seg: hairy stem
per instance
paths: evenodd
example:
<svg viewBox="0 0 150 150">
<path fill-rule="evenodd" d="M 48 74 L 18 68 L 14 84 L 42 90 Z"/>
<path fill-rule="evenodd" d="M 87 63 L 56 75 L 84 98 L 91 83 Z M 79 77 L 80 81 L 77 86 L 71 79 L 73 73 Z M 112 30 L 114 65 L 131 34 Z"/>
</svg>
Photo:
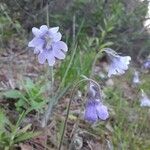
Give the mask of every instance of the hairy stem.
<svg viewBox="0 0 150 150">
<path fill-rule="evenodd" d="M 52 103 L 54 100 L 55 99 L 54 94 L 54 88 L 53 90 L 54 86 L 54 78 L 53 67 L 50 68 L 50 73 L 49 72 L 48 75 L 50 74 L 51 77 L 51 95 L 52 99 L 51 97 L 48 104 L 48 107 L 43 117 L 42 122 L 42 127 L 46 127 L 47 125 L 47 123 L 49 119 L 50 114 L 52 109 L 53 104 Z"/>
<path fill-rule="evenodd" d="M 68 117 L 69 117 L 70 108 L 72 101 L 74 95 L 77 87 L 79 87 L 80 84 L 84 82 L 90 81 L 97 85 L 97 86 L 99 89 L 100 91 L 100 87 L 98 83 L 91 79 L 87 78 L 83 79 L 76 83 L 71 93 L 71 95 L 67 109 L 67 112 L 64 124 L 62 133 L 60 141 L 59 148 L 57 149 L 61 150 L 61 149 L 63 142 L 64 137 L 66 128 L 67 126 Z"/>
<path fill-rule="evenodd" d="M 45 127 L 47 124 L 50 114 L 52 108 L 52 104 L 51 103 L 53 102 L 51 102 L 53 98 L 53 92 L 54 92 L 53 88 L 54 84 L 53 86 L 54 82 L 54 79 L 53 66 L 50 68 L 50 72 L 49 74 L 49 69 L 48 72 L 48 77 L 50 75 L 51 77 L 51 95 L 52 99 L 49 100 L 47 111 L 45 113 L 42 120 L 42 127 Z M 46 15 L 46 19 L 47 25 L 49 28 L 49 1 L 47 0 L 47 4 Z"/>
<path fill-rule="evenodd" d="M 92 70 L 90 76 L 91 79 L 94 75 L 94 69 L 96 65 L 96 63 L 98 59 L 101 55 L 103 51 L 103 49 L 101 49 L 96 55 L 93 62 L 92 66 Z"/>
</svg>

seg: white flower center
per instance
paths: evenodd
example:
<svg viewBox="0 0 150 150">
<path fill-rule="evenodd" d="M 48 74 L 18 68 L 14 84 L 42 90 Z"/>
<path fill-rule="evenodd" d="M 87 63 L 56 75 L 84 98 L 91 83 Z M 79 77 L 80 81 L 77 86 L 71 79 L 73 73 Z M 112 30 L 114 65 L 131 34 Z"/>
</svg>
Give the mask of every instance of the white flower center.
<svg viewBox="0 0 150 150">
<path fill-rule="evenodd" d="M 52 38 L 48 35 L 47 34 L 44 36 L 45 42 L 45 47 L 47 50 L 51 49 L 52 42 Z"/>
</svg>

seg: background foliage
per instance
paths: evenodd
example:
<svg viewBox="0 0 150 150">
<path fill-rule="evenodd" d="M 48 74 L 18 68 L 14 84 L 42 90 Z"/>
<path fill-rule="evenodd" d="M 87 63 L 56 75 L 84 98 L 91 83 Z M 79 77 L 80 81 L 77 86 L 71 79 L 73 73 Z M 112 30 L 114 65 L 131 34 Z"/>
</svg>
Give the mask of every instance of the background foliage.
<svg viewBox="0 0 150 150">
<path fill-rule="evenodd" d="M 18 144 L 39 135 L 40 121 L 47 106 L 46 105 L 50 98 L 56 106 L 53 113 L 53 120 L 51 129 L 47 139 L 49 143 L 53 142 L 54 147 L 57 147 L 62 131 L 63 122 L 66 112 L 68 98 L 70 95 L 70 90 L 76 81 L 80 79 L 82 75 L 89 77 L 91 73 L 92 64 L 96 55 L 101 48 L 110 47 L 115 50 L 131 56 L 133 59 L 132 63 L 138 64 L 139 58 L 146 57 L 149 53 L 150 44 L 149 33 L 145 27 L 144 29 L 143 22 L 145 21 L 148 8 L 148 0 L 141 1 L 135 0 L 48 0 L 1 0 L 0 5 L 0 62 L 1 56 L 4 61 L 0 66 L 2 69 L 2 75 L 0 71 L 0 78 L 4 86 L 13 82 L 14 78 L 17 83 L 4 89 L 0 90 L 0 101 L 2 104 L 2 108 L 0 108 L 0 149 L 6 149 L 13 148 Z M 101 85 L 106 96 L 105 101 L 109 108 L 110 118 L 105 122 L 101 122 L 95 126 L 87 126 L 86 122 L 81 121 L 81 125 L 89 134 L 93 135 L 94 140 L 96 135 L 103 143 L 110 142 L 109 145 L 117 149 L 136 149 L 144 150 L 150 148 L 149 137 L 149 110 L 141 108 L 139 102 L 140 97 L 139 92 L 141 88 L 147 93 L 149 92 L 150 84 L 149 85 L 150 78 L 148 73 L 140 68 L 133 65 L 126 75 L 120 78 L 113 78 L 113 87 L 105 75 L 104 67 L 99 66 L 104 62 L 106 57 L 98 60 L 94 71 L 96 72 L 97 66 L 103 70 L 98 70 L 95 76 L 97 80 Z M 48 6 L 49 14 L 50 26 L 59 26 L 64 39 L 62 40 L 67 42 L 69 49 L 67 56 L 60 64 L 59 60 L 54 68 L 55 81 L 54 84 L 54 93 L 51 92 L 51 88 L 52 82 L 47 82 L 50 78 L 49 69 L 46 65 L 39 65 L 37 60 L 33 58 L 33 52 L 27 49 L 28 42 L 31 38 L 31 30 L 33 26 L 38 27 L 47 23 L 47 19 L 46 12 Z M 86 88 L 82 85 L 79 89 L 78 93 L 74 98 L 73 104 L 78 106 L 74 107 L 75 112 L 80 111 L 80 99 L 84 94 Z M 131 82 L 133 73 L 136 69 L 140 71 L 141 84 L 135 88 Z M 68 126 L 72 129 L 73 122 L 76 121 L 77 116 L 72 112 L 69 117 L 71 126 Z M 38 144 L 47 143 L 42 139 Z M 20 53 L 26 49 L 25 53 Z M 2 66 L 6 65 L 7 69 Z M 8 51 L 8 55 L 4 54 Z M 87 136 L 82 136 L 86 139 Z M 27 51 L 32 54 L 26 53 Z M 7 79 L 5 84 L 5 78 Z"/>
<path fill-rule="evenodd" d="M 78 42 L 83 45 L 87 45 L 88 41 L 87 39 L 90 38 L 98 39 L 96 43 L 94 43 L 94 47 L 98 50 L 102 44 L 103 44 L 107 41 L 113 42 L 113 48 L 121 51 L 128 52 L 132 55 L 136 52 L 140 55 L 143 54 L 147 54 L 150 44 L 148 38 L 149 36 L 143 27 L 143 22 L 145 18 L 147 11 L 147 6 L 148 2 L 146 0 L 142 2 L 135 0 L 128 1 L 124 0 L 67 0 L 52 0 L 47 2 L 46 0 L 20 0 L 22 1 L 14 0 L 2 0 L 1 5 L 1 9 L 0 22 L 2 22 L 1 27 L 1 42 L 3 43 L 8 42 L 11 37 L 15 34 L 22 35 L 25 39 L 33 26 L 39 26 L 46 23 L 46 12 L 47 4 L 49 7 L 50 26 L 60 26 L 61 30 L 65 33 L 68 38 L 70 43 L 72 42 L 73 34 L 74 34 L 73 23 L 75 23 L 75 31 L 78 31 L 82 23 L 84 24 L 80 33 L 79 34 Z M 75 22 L 72 21 L 75 19 Z"/>
</svg>

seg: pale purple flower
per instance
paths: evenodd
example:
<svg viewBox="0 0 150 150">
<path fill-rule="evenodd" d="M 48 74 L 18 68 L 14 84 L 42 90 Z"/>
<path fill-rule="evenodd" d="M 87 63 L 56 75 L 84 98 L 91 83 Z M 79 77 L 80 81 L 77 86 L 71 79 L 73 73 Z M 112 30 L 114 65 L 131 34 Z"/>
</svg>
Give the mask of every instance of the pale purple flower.
<svg viewBox="0 0 150 150">
<path fill-rule="evenodd" d="M 95 122 L 99 120 L 99 119 L 102 120 L 106 120 L 109 116 L 108 110 L 106 106 L 101 103 L 100 100 L 93 99 L 89 99 L 86 104 L 85 112 L 84 117 L 84 119 L 90 122 Z"/>
<path fill-rule="evenodd" d="M 96 94 L 99 94 L 98 89 L 92 82 L 90 82 L 89 87 L 88 96 L 89 98 L 93 98 L 98 96 L 98 97 L 100 96 Z"/>
<path fill-rule="evenodd" d="M 143 65 L 144 69 L 150 69 L 150 60 L 146 60 Z"/>
<path fill-rule="evenodd" d="M 128 69 L 129 62 L 130 64 L 131 57 L 129 56 L 122 56 L 118 55 L 115 51 L 109 48 L 105 48 L 104 50 L 106 53 L 108 57 L 109 65 L 108 77 L 111 77 L 111 75 L 121 75 L 125 73 L 126 72 L 124 71 Z"/>
<path fill-rule="evenodd" d="M 138 71 L 134 71 L 133 78 L 133 84 L 139 84 L 140 82 L 139 76 L 139 72 Z"/>
<path fill-rule="evenodd" d="M 45 25 L 42 25 L 39 29 L 35 27 L 32 28 L 32 31 L 35 37 L 29 42 L 28 46 L 34 48 L 34 53 L 38 54 L 38 57 L 39 63 L 44 64 L 47 59 L 49 66 L 53 66 L 55 64 L 56 58 L 59 59 L 64 59 L 65 57 L 65 52 L 67 52 L 68 48 L 66 44 L 62 41 L 61 40 L 62 35 L 61 34 L 59 31 L 58 33 L 59 27 L 55 27 L 49 28 Z"/>
<path fill-rule="evenodd" d="M 146 94 L 143 90 L 141 90 L 141 94 L 140 105 L 142 107 L 150 107 L 150 100 Z"/>
<path fill-rule="evenodd" d="M 106 120 L 109 116 L 108 110 L 106 106 L 104 106 L 101 100 L 101 95 L 99 90 L 97 86 L 96 86 L 92 83 L 90 83 L 89 88 L 88 95 L 88 99 L 86 103 L 84 118 L 86 120 L 90 122 L 95 122 L 99 120 Z"/>
</svg>

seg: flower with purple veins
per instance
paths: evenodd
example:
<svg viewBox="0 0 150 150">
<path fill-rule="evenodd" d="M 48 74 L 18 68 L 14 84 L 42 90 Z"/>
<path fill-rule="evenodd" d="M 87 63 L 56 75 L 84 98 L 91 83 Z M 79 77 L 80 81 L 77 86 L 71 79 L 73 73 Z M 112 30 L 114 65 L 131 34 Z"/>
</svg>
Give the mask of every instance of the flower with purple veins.
<svg viewBox="0 0 150 150">
<path fill-rule="evenodd" d="M 133 84 L 139 84 L 140 82 L 139 76 L 139 72 L 138 71 L 134 71 L 133 78 Z"/>
<path fill-rule="evenodd" d="M 148 61 L 145 61 L 143 65 L 144 69 L 150 69 L 150 60 L 146 60 Z"/>
<path fill-rule="evenodd" d="M 106 120 L 109 116 L 108 110 L 106 106 L 103 105 L 100 101 L 100 100 L 93 99 L 89 99 L 86 104 L 85 113 L 84 115 L 84 119 L 90 122 L 95 122 L 99 120 L 99 119 L 102 120 Z"/>
<path fill-rule="evenodd" d="M 61 41 L 62 34 L 59 32 L 58 33 L 59 27 L 55 27 L 49 28 L 45 25 L 42 25 L 39 29 L 35 27 L 32 28 L 32 31 L 35 37 L 29 42 L 28 46 L 34 48 L 34 53 L 38 54 L 38 57 L 39 63 L 44 64 L 47 59 L 49 66 L 53 66 L 55 64 L 56 58 L 59 59 L 64 59 L 65 57 L 65 52 L 67 52 L 68 48 L 65 42 Z"/>
<path fill-rule="evenodd" d="M 102 120 L 106 120 L 109 116 L 108 110 L 106 106 L 105 107 L 101 101 L 101 95 L 99 91 L 98 87 L 97 87 L 91 82 L 89 86 L 88 97 L 88 101 L 87 99 L 85 110 L 84 119 L 90 122 L 95 122 L 99 120 L 99 119 Z"/>
<path fill-rule="evenodd" d="M 110 77 L 112 75 L 121 75 L 125 73 L 125 70 L 129 69 L 128 68 L 129 62 L 130 64 L 131 57 L 129 56 L 122 56 L 118 55 L 115 51 L 109 48 L 107 48 L 103 50 L 106 52 L 106 53 L 108 57 L 109 65 L 108 77 Z"/>
<path fill-rule="evenodd" d="M 99 95 L 98 88 L 91 82 L 90 81 L 88 94 L 89 98 L 91 98 L 99 96 L 98 93 Z"/>
<path fill-rule="evenodd" d="M 150 107 L 150 100 L 146 94 L 142 89 L 141 91 L 141 96 L 140 103 L 141 101 L 140 106 L 143 107 Z"/>
</svg>

